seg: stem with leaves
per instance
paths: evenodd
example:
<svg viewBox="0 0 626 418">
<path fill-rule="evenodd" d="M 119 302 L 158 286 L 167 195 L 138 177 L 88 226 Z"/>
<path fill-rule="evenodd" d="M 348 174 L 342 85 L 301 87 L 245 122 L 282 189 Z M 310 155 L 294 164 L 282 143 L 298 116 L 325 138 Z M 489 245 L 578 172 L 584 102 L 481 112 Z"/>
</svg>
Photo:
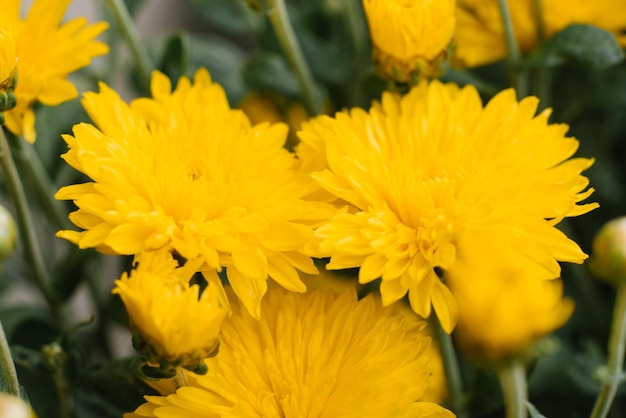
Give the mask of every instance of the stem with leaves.
<svg viewBox="0 0 626 418">
<path fill-rule="evenodd" d="M 592 411 L 591 418 L 602 418 L 606 417 L 614 400 L 619 385 L 623 379 L 623 367 L 626 344 L 626 284 L 619 284 L 617 288 L 617 296 L 614 309 L 608 348 L 608 359 L 606 369 L 606 374 L 602 388 Z"/>
<path fill-rule="evenodd" d="M 435 315 L 437 333 L 442 357 L 448 390 L 448 400 L 450 405 L 450 409 L 455 413 L 457 418 L 466 418 L 467 416 L 464 408 L 463 395 L 463 387 L 459 365 L 451 335 L 444 331 L 439 320 Z"/>
<path fill-rule="evenodd" d="M 147 91 L 149 90 L 151 75 L 154 66 L 146 48 L 139 34 L 138 30 L 130 13 L 123 0 L 106 0 L 109 7 L 114 16 L 115 20 L 127 42 L 130 49 L 137 68 L 139 79 L 143 88 Z"/>
<path fill-rule="evenodd" d="M 19 397 L 20 397 L 20 388 L 15 367 L 3 326 L 0 320 L 0 369 L 5 387 L 6 393 Z"/>
<path fill-rule="evenodd" d="M 528 78 L 526 72 L 521 69 L 521 54 L 517 44 L 510 12 L 508 5 L 507 0 L 498 0 L 502 22 L 505 32 L 506 41 L 508 52 L 507 60 L 508 64 L 509 74 L 512 86 L 515 88 L 520 99 L 527 95 L 528 85 Z"/>
<path fill-rule="evenodd" d="M 528 395 L 526 377 L 526 371 L 522 359 L 513 359 L 499 369 L 498 373 L 504 396 L 505 404 L 506 418 L 525 418 L 528 416 L 527 411 L 527 401 Z"/>
<path fill-rule="evenodd" d="M 323 113 L 323 106 L 321 97 L 316 92 L 313 78 L 306 62 L 293 28 L 290 22 L 284 0 L 273 0 L 267 13 L 271 24 L 283 50 L 297 78 L 303 98 L 304 103 L 310 114 L 314 116 Z"/>
<path fill-rule="evenodd" d="M 0 128 L 0 167 L 4 176 L 4 180 L 9 193 L 15 206 L 17 222 L 20 233 L 24 245 L 26 256 L 33 270 L 35 281 L 47 303 L 53 315 L 60 323 L 64 322 L 62 311 L 51 286 L 51 282 L 38 243 L 35 227 L 30 213 L 28 204 L 22 183 L 13 160 L 11 152 L 4 129 Z"/>
</svg>

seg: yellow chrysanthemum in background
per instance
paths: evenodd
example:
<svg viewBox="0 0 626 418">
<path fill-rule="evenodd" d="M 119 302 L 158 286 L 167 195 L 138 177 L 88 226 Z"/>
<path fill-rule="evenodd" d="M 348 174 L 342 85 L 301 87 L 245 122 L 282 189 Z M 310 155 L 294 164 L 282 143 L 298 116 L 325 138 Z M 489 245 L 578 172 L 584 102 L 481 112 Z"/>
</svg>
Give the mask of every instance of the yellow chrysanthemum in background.
<svg viewBox="0 0 626 418">
<path fill-rule="evenodd" d="M 507 51 L 504 28 L 497 0 L 457 0 L 457 26 L 455 36 L 455 59 L 465 66 L 472 67 L 491 63 L 506 57 Z M 547 39 L 571 24 L 592 24 L 614 33 L 620 43 L 626 46 L 626 37 L 623 33 L 626 28 L 626 8 L 623 0 L 602 0 L 594 1 L 576 0 L 572 1 L 556 0 L 544 0 L 540 2 L 542 9 L 544 35 Z M 516 40 L 522 52 L 529 52 L 536 48 L 538 43 L 538 24 L 534 0 L 508 1 Z"/>
<path fill-rule="evenodd" d="M 226 266 L 229 281 L 237 295 L 254 316 L 260 315 L 260 301 L 267 288 L 268 275 L 289 290 L 303 292 L 305 288 L 296 269 L 310 273 L 318 272 L 305 250 L 313 235 L 312 226 L 332 213 L 324 204 L 302 199 L 309 187 L 310 177 L 296 173 L 296 157 L 283 148 L 288 128 L 283 124 L 260 124 L 253 127 L 243 112 L 230 109 L 223 88 L 211 81 L 207 70 L 198 70 L 193 83 L 183 77 L 174 91 L 165 75 L 156 72 L 152 80 L 153 99 L 136 99 L 128 106 L 113 90 L 102 84 L 100 93 L 87 93 L 83 101 L 84 107 L 97 127 L 87 124 L 75 125 L 72 135 L 63 136 L 71 149 L 62 157 L 73 167 L 89 176 L 94 182 L 63 187 L 55 196 L 59 199 L 73 200 L 79 209 L 70 215 L 71 222 L 86 231 L 62 231 L 57 234 L 83 248 L 93 247 L 107 253 L 132 254 L 164 248 L 176 251 L 189 261 L 201 256 L 211 268 L 216 283 L 215 271 Z"/>
<path fill-rule="evenodd" d="M 13 83 L 13 77 L 16 70 L 17 60 L 16 45 L 15 40 L 11 32 L 0 26 L 0 91 L 6 91 Z"/>
<path fill-rule="evenodd" d="M 452 413 L 433 403 L 419 401 L 428 383 L 429 374 L 427 352 L 430 339 L 421 328 L 380 306 L 371 295 L 359 301 L 354 290 L 337 294 L 331 291 L 315 291 L 304 294 L 290 293 L 278 287 L 272 287 L 262 302 L 262 315 L 259 322 L 240 307 L 235 307 L 233 316 L 225 320 L 222 329 L 222 343 L 219 355 L 206 361 L 208 374 L 192 378 L 191 384 L 168 396 L 147 396 L 148 402 L 126 417 L 157 417 L 162 416 L 186 418 L 233 417 L 292 418 L 301 417 L 340 417 L 381 418 L 454 417 Z"/>
<path fill-rule="evenodd" d="M 193 370 L 206 358 L 216 353 L 219 346 L 219 335 L 220 327 L 227 311 L 219 302 L 219 289 L 212 283 L 200 294 L 198 285 L 189 286 L 190 279 L 199 268 L 199 262 L 189 262 L 180 267 L 168 251 L 158 251 L 135 256 L 135 267 L 130 274 L 123 273 L 112 292 L 120 296 L 128 312 L 135 348 L 144 354 L 149 363 L 157 364 L 173 364 Z"/>
<path fill-rule="evenodd" d="M 94 39 L 107 28 L 107 22 L 101 22 L 88 26 L 86 18 L 78 18 L 61 25 L 62 17 L 72 0 L 35 0 L 24 19 L 20 18 L 21 0 L 4 0 L 0 10 L 0 26 L 11 32 L 16 41 L 19 81 L 15 90 L 17 105 L 13 110 L 4 113 L 7 128 L 16 135 L 23 135 L 27 141 L 34 142 L 35 138 L 34 122 L 35 118 L 32 106 L 37 102 L 52 106 L 77 97 L 78 93 L 75 86 L 66 78 L 69 74 L 89 64 L 93 58 L 108 53 L 108 48 L 105 44 Z"/>
<path fill-rule="evenodd" d="M 384 76 L 402 82 L 408 81 L 415 75 L 431 76 L 438 74 L 440 62 L 444 59 L 455 30 L 455 0 L 363 0 L 363 5 L 367 19 L 374 48 L 374 60 L 380 73 Z"/>
<path fill-rule="evenodd" d="M 568 160 L 576 151 L 579 141 L 565 136 L 567 125 L 548 123 L 549 110 L 536 116 L 537 98 L 526 98 L 518 103 L 512 90 L 500 92 L 485 108 L 474 86 L 460 87 L 435 81 L 430 84 L 423 82 L 403 97 L 388 93 L 368 111 L 358 109 L 339 113 L 333 118 L 315 119 L 303 132 L 322 137 L 328 169 L 312 174 L 322 187 L 351 205 L 316 230 L 320 253 L 331 257 L 328 269 L 360 268 L 359 281 L 364 284 L 382 276 L 380 290 L 385 306 L 407 295 L 413 310 L 423 317 L 429 316 L 433 306 L 445 330 L 450 332 L 458 320 L 456 300 L 437 274 L 445 271 L 446 280 L 470 280 L 456 261 L 470 248 L 482 248 L 481 255 L 467 263 L 502 263 L 491 255 L 494 248 L 503 248 L 512 254 L 505 262 L 524 265 L 537 280 L 557 278 L 560 273 L 559 261 L 580 263 L 587 257 L 577 245 L 554 226 L 565 217 L 577 216 L 595 208 L 597 204 L 577 205 L 592 193 L 582 172 L 592 164 L 592 160 L 580 158 Z"/>
<path fill-rule="evenodd" d="M 462 351 L 469 357 L 480 362 L 503 364 L 512 359 L 524 355 L 533 343 L 566 323 L 574 310 L 574 302 L 568 298 L 563 298 L 562 283 L 560 279 L 550 280 L 536 280 L 532 267 L 527 270 L 523 264 L 511 262 L 510 265 L 486 262 L 477 264 L 472 261 L 482 256 L 483 250 L 479 247 L 466 247 L 466 258 L 459 260 L 459 268 L 463 270 L 464 277 L 453 281 L 450 286 L 459 303 L 459 322 L 454 332 L 455 339 Z M 490 249 L 490 257 L 507 260 L 506 250 L 497 248 Z"/>
</svg>

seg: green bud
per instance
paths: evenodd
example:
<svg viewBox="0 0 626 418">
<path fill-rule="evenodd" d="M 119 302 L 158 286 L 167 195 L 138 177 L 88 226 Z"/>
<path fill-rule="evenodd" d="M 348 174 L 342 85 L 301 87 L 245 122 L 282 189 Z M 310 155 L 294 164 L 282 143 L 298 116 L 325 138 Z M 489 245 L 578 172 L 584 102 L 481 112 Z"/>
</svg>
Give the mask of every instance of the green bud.
<svg viewBox="0 0 626 418">
<path fill-rule="evenodd" d="M 598 278 L 614 285 L 618 285 L 626 282 L 626 217 L 620 217 L 605 224 L 596 235 L 593 241 L 592 249 L 592 253 L 587 265 L 591 273 Z"/>
<path fill-rule="evenodd" d="M 7 209 L 0 205 L 0 263 L 13 254 L 16 246 L 17 234 L 17 228 L 12 216 Z"/>
<path fill-rule="evenodd" d="M 15 107 L 16 103 L 16 99 L 13 90 L 9 90 L 5 91 L 1 91 L 0 94 L 0 111 L 6 111 L 11 109 Z"/>
</svg>

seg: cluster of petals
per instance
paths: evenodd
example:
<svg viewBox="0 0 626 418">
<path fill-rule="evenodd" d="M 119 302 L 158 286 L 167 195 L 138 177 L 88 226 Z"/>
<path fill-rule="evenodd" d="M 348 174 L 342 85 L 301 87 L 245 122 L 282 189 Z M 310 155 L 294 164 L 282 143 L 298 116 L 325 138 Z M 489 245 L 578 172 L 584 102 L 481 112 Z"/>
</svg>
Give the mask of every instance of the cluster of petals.
<svg viewBox="0 0 626 418">
<path fill-rule="evenodd" d="M 560 275 L 559 261 L 581 263 L 586 257 L 579 246 L 555 227 L 563 218 L 580 215 L 594 209 L 597 204 L 578 204 L 593 192 L 582 172 L 594 162 L 588 158 L 571 158 L 578 146 L 578 140 L 566 136 L 567 125 L 548 123 L 549 110 L 536 115 L 538 99 L 531 97 L 518 101 L 513 90 L 502 91 L 484 107 L 476 88 L 436 82 L 421 82 L 405 96 L 387 93 L 369 111 L 358 109 L 338 113 L 334 118 L 321 117 L 305 125 L 301 135 L 305 152 L 299 157 L 313 160 L 307 166 L 318 169 L 312 175 L 324 190 L 346 204 L 343 210 L 316 230 L 316 244 L 321 254 L 331 257 L 328 269 L 360 268 L 359 281 L 366 283 L 381 277 L 380 291 L 385 306 L 407 295 L 413 310 L 424 317 L 430 316 L 432 306 L 446 331 L 451 332 L 459 317 L 455 298 L 439 276 L 444 272 L 446 281 L 469 280 L 458 260 L 468 260 L 468 249 L 482 248 L 478 258 L 473 256 L 467 263 L 500 262 L 490 256 L 494 249 L 503 248 L 512 254 L 506 262 L 521 265 L 537 279 L 553 279 Z M 323 162 L 314 150 L 322 152 Z"/>
<path fill-rule="evenodd" d="M 36 102 L 54 106 L 78 96 L 78 92 L 74 84 L 66 79 L 69 74 L 90 64 L 92 58 L 108 53 L 108 45 L 94 39 L 108 27 L 106 21 L 89 25 L 86 18 L 76 18 L 62 24 L 62 20 L 71 0 L 34 0 L 24 19 L 20 18 L 22 0 L 3 0 L 0 10 L 0 28 L 12 37 L 15 43 L 19 81 L 15 90 L 17 104 L 15 108 L 4 113 L 7 128 L 16 135 L 23 135 L 26 140 L 32 143 L 35 139 L 35 115 L 32 108 Z"/>
<path fill-rule="evenodd" d="M 421 74 L 431 74 L 439 60 L 443 57 L 454 35 L 455 23 L 455 0 L 423 1 L 389 0 L 363 0 L 363 6 L 367 19 L 374 48 L 374 58 L 381 73 L 390 78 L 405 81 L 414 73 Z"/>
<path fill-rule="evenodd" d="M 190 285 L 190 280 L 198 269 L 198 262 L 189 262 L 179 267 L 177 262 L 168 251 L 145 252 L 136 256 L 134 261 L 135 267 L 130 274 L 124 273 L 116 283 L 113 293 L 118 294 L 126 307 L 130 321 L 130 326 L 133 331 L 135 348 L 142 352 L 148 361 L 157 364 L 163 362 L 193 368 L 218 350 L 220 325 L 228 312 L 220 301 L 220 290 L 214 282 L 201 292 L 198 285 Z"/>
<path fill-rule="evenodd" d="M 95 248 L 106 253 L 131 255 L 161 249 L 175 252 L 187 260 L 202 258 L 215 282 L 219 283 L 216 272 L 225 267 L 228 279 L 236 294 L 255 317 L 259 317 L 260 301 L 267 288 L 268 275 L 290 291 L 303 292 L 306 288 L 299 278 L 298 270 L 313 274 L 317 271 L 306 249 L 313 235 L 313 226 L 333 212 L 329 205 L 305 199 L 311 179 L 296 171 L 297 159 L 284 148 L 287 132 L 285 124 L 261 124 L 253 126 L 243 112 L 230 108 L 223 88 L 212 82 L 207 71 L 202 69 L 196 72 L 193 83 L 187 77 L 182 77 L 174 91 L 166 75 L 155 72 L 152 79 L 152 98 L 139 98 L 127 104 L 110 88 L 101 83 L 99 93 L 86 93 L 82 103 L 96 126 L 84 123 L 74 126 L 72 135 L 63 136 L 70 149 L 63 157 L 68 164 L 87 175 L 93 181 L 64 187 L 57 192 L 56 198 L 74 201 L 78 209 L 70 215 L 70 220 L 84 231 L 61 231 L 57 234 L 83 248 Z"/>
<path fill-rule="evenodd" d="M 510 14 L 517 43 L 523 52 L 529 52 L 538 46 L 540 40 L 536 10 L 537 4 L 541 4 L 541 12 L 543 36 L 548 38 L 571 24 L 587 24 L 594 25 L 613 33 L 621 45 L 626 45 L 626 36 L 623 32 L 626 28 L 626 10 L 623 0 L 601 0 L 595 1 L 575 0 L 571 1 L 557 0 L 544 0 L 539 3 L 532 0 L 516 0 L 507 2 L 510 9 Z M 470 67 L 492 63 L 506 57 L 507 53 L 506 39 L 498 2 L 497 0 L 457 0 L 455 43 L 455 57 L 463 65 Z"/>
<path fill-rule="evenodd" d="M 377 418 L 416 417 L 449 418 L 454 416 L 451 412 L 433 403 L 421 401 L 427 386 L 430 373 L 427 352 L 430 340 L 421 322 L 411 321 L 389 308 L 383 308 L 372 294 L 358 301 L 355 289 L 338 294 L 330 290 L 298 294 L 273 286 L 262 302 L 262 316 L 258 321 L 237 303 L 233 303 L 233 315 L 224 321 L 222 328 L 222 344 L 218 355 L 206 361 L 208 373 L 202 376 L 189 376 L 190 385 L 163 396 L 146 396 L 147 402 L 126 418 L 153 417 L 207 418 L 214 417 L 284 418 L 309 417 L 356 417 Z"/>
</svg>

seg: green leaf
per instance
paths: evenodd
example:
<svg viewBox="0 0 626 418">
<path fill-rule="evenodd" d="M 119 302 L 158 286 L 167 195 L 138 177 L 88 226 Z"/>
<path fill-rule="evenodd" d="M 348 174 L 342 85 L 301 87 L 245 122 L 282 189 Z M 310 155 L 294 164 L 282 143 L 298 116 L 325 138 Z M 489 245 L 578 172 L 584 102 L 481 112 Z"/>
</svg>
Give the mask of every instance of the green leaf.
<svg viewBox="0 0 626 418">
<path fill-rule="evenodd" d="M 603 68 L 617 64 L 624 59 L 624 53 L 613 34 L 597 27 L 590 25 L 574 24 L 567 27 L 552 37 L 546 45 L 529 58 L 528 64 L 532 66 L 542 66 L 551 67 L 571 63 L 592 67 Z"/>
<path fill-rule="evenodd" d="M 251 90 L 262 90 L 267 89 L 275 91 L 287 97 L 299 97 L 299 88 L 298 83 L 289 65 L 284 57 L 280 54 L 272 52 L 264 52 L 254 57 L 247 62 L 243 70 L 243 77 L 247 87 Z"/>
<path fill-rule="evenodd" d="M 0 321 L 2 322 L 7 338 L 11 344 L 20 344 L 28 347 L 37 348 L 55 338 L 58 332 L 58 328 L 53 322 L 47 310 L 40 307 L 15 306 L 0 311 Z"/>
<path fill-rule="evenodd" d="M 178 80 L 181 76 L 188 75 L 190 42 L 189 35 L 184 31 L 172 33 L 165 41 L 164 51 L 158 68 L 172 80 Z"/>
<path fill-rule="evenodd" d="M 237 103 L 246 95 L 246 90 L 242 74 L 244 65 L 247 55 L 242 49 L 232 42 L 220 37 L 214 36 L 192 36 L 190 40 L 190 59 L 192 70 L 193 71 L 199 67 L 204 67 L 208 69 L 211 74 L 212 79 L 223 86 L 232 105 Z"/>
<path fill-rule="evenodd" d="M 192 0 L 192 4 L 202 17 L 213 27 L 231 34 L 242 34 L 262 31 L 266 25 L 266 19 L 262 14 L 252 11 L 248 6 L 244 0 Z"/>
<path fill-rule="evenodd" d="M 132 358 L 125 358 L 106 361 L 84 369 L 78 374 L 77 384 L 85 393 L 96 392 L 101 397 L 107 400 L 109 405 L 113 405 L 127 411 L 135 409 L 142 401 L 144 395 L 157 394 L 154 390 L 131 373 L 131 368 Z"/>
</svg>

